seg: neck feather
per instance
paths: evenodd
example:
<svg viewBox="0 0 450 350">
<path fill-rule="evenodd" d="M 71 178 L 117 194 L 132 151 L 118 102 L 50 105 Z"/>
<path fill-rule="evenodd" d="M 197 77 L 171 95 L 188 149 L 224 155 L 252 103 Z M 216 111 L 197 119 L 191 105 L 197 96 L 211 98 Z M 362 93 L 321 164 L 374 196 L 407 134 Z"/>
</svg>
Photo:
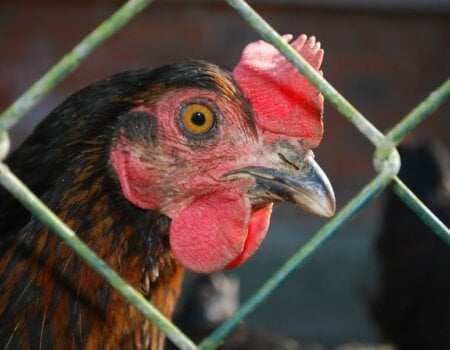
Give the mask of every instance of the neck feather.
<svg viewBox="0 0 450 350">
<path fill-rule="evenodd" d="M 112 346 L 150 348 L 155 349 L 162 347 L 164 336 L 147 321 L 63 243 L 34 218 L 18 232 L 6 240 L 0 248 L 4 251 L 0 263 L 0 340 L 8 341 L 15 328 L 16 335 L 13 339 L 20 348 L 32 347 L 44 341 L 59 348 L 75 344 L 79 347 L 98 348 Z M 139 290 L 165 314 L 170 317 L 177 300 L 183 275 L 182 269 L 173 258 L 169 250 L 168 233 L 170 219 L 158 213 L 137 208 L 124 198 L 117 183 L 102 163 L 100 154 L 87 152 L 83 157 L 73 162 L 57 181 L 53 190 L 42 191 L 42 200 L 63 220 L 103 259 L 129 283 Z"/>
</svg>

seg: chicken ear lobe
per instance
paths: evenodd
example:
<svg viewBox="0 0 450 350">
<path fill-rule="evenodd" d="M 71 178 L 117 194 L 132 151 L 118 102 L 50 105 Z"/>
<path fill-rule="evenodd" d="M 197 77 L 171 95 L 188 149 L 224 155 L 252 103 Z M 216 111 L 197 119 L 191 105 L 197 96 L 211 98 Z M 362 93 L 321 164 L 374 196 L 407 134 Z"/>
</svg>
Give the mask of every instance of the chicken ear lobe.
<svg viewBox="0 0 450 350">
<path fill-rule="evenodd" d="M 135 205 L 141 208 L 151 210 L 157 210 L 158 208 L 159 198 L 155 195 L 156 189 L 148 185 L 156 182 L 155 181 L 138 157 L 121 147 L 117 147 L 111 151 L 110 160 L 111 164 L 115 172 L 125 198 Z"/>
<path fill-rule="evenodd" d="M 211 193 L 198 199 L 173 217 L 170 228 L 170 243 L 173 254 L 182 265 L 195 272 L 202 273 L 208 273 L 223 269 L 242 253 L 247 236 L 249 223 L 251 215 L 251 206 L 247 196 L 242 193 L 229 191 Z"/>
</svg>

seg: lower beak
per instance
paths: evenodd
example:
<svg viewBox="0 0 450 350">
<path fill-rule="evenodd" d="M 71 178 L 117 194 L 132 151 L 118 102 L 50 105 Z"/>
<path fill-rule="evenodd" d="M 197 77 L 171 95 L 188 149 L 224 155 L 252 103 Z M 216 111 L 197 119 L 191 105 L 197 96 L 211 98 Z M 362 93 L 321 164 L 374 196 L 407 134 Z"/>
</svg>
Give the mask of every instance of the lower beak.
<svg viewBox="0 0 450 350">
<path fill-rule="evenodd" d="M 256 185 L 249 193 L 252 202 L 256 204 L 266 202 L 287 201 L 299 206 L 314 214 L 325 217 L 330 217 L 334 215 L 336 206 L 334 193 L 331 185 L 326 175 L 314 159 L 312 152 L 310 150 L 297 164 L 290 162 L 280 153 L 278 153 L 281 160 L 280 165 L 273 168 L 254 166 L 250 166 L 242 168 L 231 174 L 236 175 L 240 174 L 254 177 Z M 288 166 L 293 169 L 286 170 Z"/>
</svg>

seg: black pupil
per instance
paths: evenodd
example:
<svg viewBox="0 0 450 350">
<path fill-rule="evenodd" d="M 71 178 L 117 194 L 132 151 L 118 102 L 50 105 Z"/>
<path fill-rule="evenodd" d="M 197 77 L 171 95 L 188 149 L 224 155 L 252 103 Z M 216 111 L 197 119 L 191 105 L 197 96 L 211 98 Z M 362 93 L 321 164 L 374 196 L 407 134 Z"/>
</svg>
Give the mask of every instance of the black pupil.
<svg viewBox="0 0 450 350">
<path fill-rule="evenodd" d="M 206 118 L 204 114 L 200 112 L 194 112 L 191 117 L 191 119 L 192 123 L 198 126 L 201 126 L 205 124 L 206 120 Z"/>
</svg>

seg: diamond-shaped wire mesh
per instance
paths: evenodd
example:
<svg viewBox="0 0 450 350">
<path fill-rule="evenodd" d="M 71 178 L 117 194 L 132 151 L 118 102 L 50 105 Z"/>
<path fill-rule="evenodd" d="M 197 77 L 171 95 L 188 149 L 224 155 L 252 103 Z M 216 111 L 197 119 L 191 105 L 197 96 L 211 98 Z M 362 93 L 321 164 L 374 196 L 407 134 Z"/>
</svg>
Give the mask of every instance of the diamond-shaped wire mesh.
<svg viewBox="0 0 450 350">
<path fill-rule="evenodd" d="M 242 0 L 226 0 L 261 36 L 265 40 L 273 45 L 304 75 L 319 89 L 327 100 L 350 122 L 376 146 L 374 161 L 378 174 L 324 226 L 268 279 L 259 290 L 249 298 L 236 313 L 197 346 L 164 316 L 137 291 L 130 286 L 91 250 L 14 175 L 5 164 L 0 163 L 0 183 L 17 198 L 40 220 L 62 239 L 89 265 L 95 270 L 144 315 L 156 325 L 181 349 L 208 349 L 217 347 L 220 343 L 242 319 L 249 315 L 257 306 L 275 290 L 285 278 L 298 268 L 347 222 L 389 185 L 396 194 L 427 224 L 448 244 L 450 244 L 450 233 L 448 228 L 420 201 L 396 175 L 400 168 L 400 161 L 396 147 L 408 133 L 450 97 L 450 79 L 448 79 L 406 116 L 390 131 L 384 135 L 377 129 L 299 55 L 253 10 Z M 75 47 L 6 110 L 0 115 L 0 158 L 2 161 L 8 152 L 9 142 L 7 130 L 12 126 L 74 69 L 99 45 L 118 30 L 146 7 L 153 0 L 130 0 Z"/>
</svg>

